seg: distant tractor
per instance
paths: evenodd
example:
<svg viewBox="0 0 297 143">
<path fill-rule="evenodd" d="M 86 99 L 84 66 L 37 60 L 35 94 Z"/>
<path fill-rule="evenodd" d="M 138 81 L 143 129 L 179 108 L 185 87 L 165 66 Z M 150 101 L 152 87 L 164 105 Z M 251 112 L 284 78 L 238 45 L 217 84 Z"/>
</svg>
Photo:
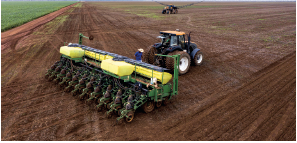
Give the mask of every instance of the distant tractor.
<svg viewBox="0 0 297 143">
<path fill-rule="evenodd" d="M 176 6 L 172 4 L 168 4 L 170 5 L 162 3 L 157 1 L 154 1 L 160 4 L 165 6 L 162 11 L 162 14 L 176 14 L 178 13 L 178 9 L 186 7 L 191 6 L 197 3 L 201 3 L 202 1 L 197 2 L 181 6 Z"/>
<path fill-rule="evenodd" d="M 171 4 L 167 5 L 169 6 L 164 7 L 163 12 L 162 10 L 162 14 L 177 14 L 178 12 L 178 7 L 175 6 Z"/>
<path fill-rule="evenodd" d="M 148 63 L 163 67 L 171 71 L 175 70 L 174 69 L 174 62 L 172 58 L 168 58 L 164 56 L 159 56 L 155 54 L 166 55 L 171 55 L 169 56 L 180 54 L 179 69 L 179 74 L 181 75 L 187 73 L 190 67 L 191 63 L 194 65 L 201 65 L 203 61 L 203 53 L 198 49 L 196 44 L 190 42 L 191 37 L 190 36 L 191 31 L 187 37 L 188 41 L 185 40 L 186 36 L 185 32 L 182 32 L 177 29 L 176 31 L 162 31 L 159 33 L 163 35 L 156 37 L 161 39 L 161 43 L 156 43 L 148 48 L 144 53 L 144 55 L 143 60 Z"/>
</svg>

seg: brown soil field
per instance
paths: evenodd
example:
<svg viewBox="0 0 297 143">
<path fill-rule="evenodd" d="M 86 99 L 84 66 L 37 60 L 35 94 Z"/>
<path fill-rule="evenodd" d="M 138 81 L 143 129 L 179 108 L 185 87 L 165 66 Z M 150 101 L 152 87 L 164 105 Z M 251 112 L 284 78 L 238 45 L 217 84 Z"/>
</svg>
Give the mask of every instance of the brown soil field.
<svg viewBox="0 0 297 143">
<path fill-rule="evenodd" d="M 64 9 L 8 31 L 1 34 L 1 141 L 24 140 L 52 140 L 56 141 L 91 140 L 224 140 L 296 140 L 296 2 L 250 2 L 230 3 L 226 2 L 216 3 L 202 3 L 186 8 L 180 9 L 178 14 L 165 15 L 161 14 L 163 6 L 153 2 L 82 2 Z M 93 41 L 83 40 L 84 45 L 133 58 L 138 48 L 145 48 L 158 42 L 159 31 L 179 29 L 187 33 L 191 32 L 191 41 L 195 42 L 204 54 L 204 63 L 200 66 L 192 66 L 187 74 L 179 76 L 179 93 L 170 101 L 169 105 L 159 108 L 148 114 L 140 110 L 136 112 L 134 122 L 114 125 L 116 118 L 107 119 L 103 112 L 98 112 L 94 109 L 94 105 L 88 105 L 67 93 L 60 90 L 52 83 L 45 80 L 44 75 L 46 71 L 60 57 L 59 48 L 65 42 L 78 43 L 79 32 L 87 36 L 91 35 L 95 37 Z M 175 2 L 176 6 L 187 4 Z"/>
</svg>

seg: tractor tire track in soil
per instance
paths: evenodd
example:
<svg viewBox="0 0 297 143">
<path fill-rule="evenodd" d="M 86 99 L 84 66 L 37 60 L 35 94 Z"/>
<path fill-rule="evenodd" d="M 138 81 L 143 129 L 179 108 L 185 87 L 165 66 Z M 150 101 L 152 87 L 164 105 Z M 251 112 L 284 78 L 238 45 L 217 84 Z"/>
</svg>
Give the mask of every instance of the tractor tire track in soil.
<svg viewBox="0 0 297 143">
<path fill-rule="evenodd" d="M 103 6 L 106 3 L 80 2 L 81 6 L 74 7 L 70 6 L 16 28 L 2 33 L 1 58 L 2 75 L 1 86 L 1 140 L 164 140 L 296 140 L 296 45 L 295 40 L 296 22 L 295 24 L 296 6 L 286 3 L 250 3 L 246 5 L 238 3 L 221 3 L 216 8 L 217 3 L 204 3 L 208 6 L 212 4 L 216 7 L 182 9 L 175 15 L 166 16 L 161 20 L 144 17 Z M 148 114 L 138 109 L 133 122 L 115 126 L 115 116 L 108 120 L 105 116 L 105 111 L 97 112 L 94 108 L 95 103 L 88 105 L 74 97 L 69 93 L 65 93 L 52 83 L 45 80 L 44 75 L 46 71 L 55 61 L 59 60 L 59 48 L 66 42 L 77 43 L 79 32 L 87 36 L 91 35 L 95 37 L 93 41 L 83 40 L 84 45 L 133 58 L 134 53 L 140 48 L 145 49 L 160 40 L 156 38 L 161 30 L 173 30 L 180 29 L 186 32 L 192 31 L 191 41 L 195 42 L 204 54 L 204 63 L 199 67 L 192 66 L 187 74 L 179 77 L 179 94 L 173 98 L 167 106 L 159 108 Z M 179 19 L 174 23 L 167 23 L 174 18 Z M 161 15 L 158 9 L 151 11 Z M 61 17 L 66 19 L 59 21 Z"/>
</svg>

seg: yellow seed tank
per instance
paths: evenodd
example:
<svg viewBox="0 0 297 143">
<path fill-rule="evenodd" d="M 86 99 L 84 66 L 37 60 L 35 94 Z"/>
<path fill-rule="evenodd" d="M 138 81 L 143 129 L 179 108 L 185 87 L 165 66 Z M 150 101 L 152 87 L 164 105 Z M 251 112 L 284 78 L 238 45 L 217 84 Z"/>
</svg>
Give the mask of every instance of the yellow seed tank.
<svg viewBox="0 0 297 143">
<path fill-rule="evenodd" d="M 77 58 L 85 56 L 96 60 L 101 62 L 101 67 L 102 69 L 112 73 L 119 76 L 125 76 L 130 75 L 134 72 L 145 77 L 150 78 L 157 78 L 157 80 L 163 84 L 165 84 L 171 80 L 172 76 L 169 72 L 164 72 L 165 68 L 158 67 L 147 63 L 137 61 L 123 56 L 92 48 L 77 44 L 72 44 L 71 47 L 67 46 L 62 46 L 60 49 L 60 53 L 70 57 L 73 58 Z M 120 60 L 113 60 L 115 59 L 122 59 Z"/>
</svg>

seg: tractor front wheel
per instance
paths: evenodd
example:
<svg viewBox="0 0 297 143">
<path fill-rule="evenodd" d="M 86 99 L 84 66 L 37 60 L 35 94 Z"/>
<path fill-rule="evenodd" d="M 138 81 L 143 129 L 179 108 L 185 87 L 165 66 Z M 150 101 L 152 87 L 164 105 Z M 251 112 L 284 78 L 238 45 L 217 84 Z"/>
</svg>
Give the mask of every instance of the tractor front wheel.
<svg viewBox="0 0 297 143">
<path fill-rule="evenodd" d="M 203 53 L 200 51 L 198 51 L 195 55 L 193 61 L 196 66 L 201 65 L 203 60 Z"/>
</svg>

